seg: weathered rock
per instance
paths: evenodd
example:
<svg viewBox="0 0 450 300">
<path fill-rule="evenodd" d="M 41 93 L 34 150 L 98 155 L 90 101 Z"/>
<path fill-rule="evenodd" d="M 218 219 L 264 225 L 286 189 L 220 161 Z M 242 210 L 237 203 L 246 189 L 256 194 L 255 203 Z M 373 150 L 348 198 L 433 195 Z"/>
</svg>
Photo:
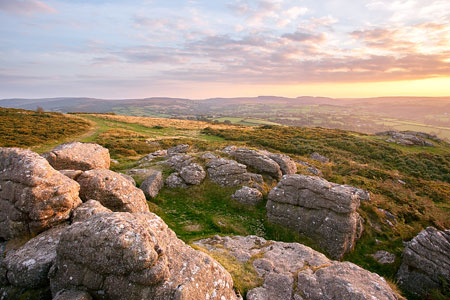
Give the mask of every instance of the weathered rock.
<svg viewBox="0 0 450 300">
<path fill-rule="evenodd" d="M 276 179 L 281 179 L 282 173 L 280 167 L 275 161 L 264 154 L 255 150 L 243 148 L 238 148 L 229 154 L 239 162 L 244 164 L 258 171 L 269 175 Z"/>
<path fill-rule="evenodd" d="M 161 157 L 163 157 L 167 155 L 167 150 L 158 150 L 154 152 L 147 155 L 141 159 L 140 160 L 139 162 L 142 163 L 146 162 L 150 162 L 156 158 Z"/>
<path fill-rule="evenodd" d="M 70 143 L 63 144 L 56 147 L 50 151 L 41 155 L 46 158 L 53 167 L 58 170 L 70 169 L 75 170 L 88 170 L 101 168 L 105 169 L 109 169 L 110 165 L 110 157 L 109 150 L 97 144 L 89 143 L 72 142 Z"/>
<path fill-rule="evenodd" d="M 225 147 L 222 151 L 223 153 L 230 154 L 237 149 L 237 146 L 232 145 Z"/>
<path fill-rule="evenodd" d="M 210 152 L 207 152 L 203 154 L 202 153 L 201 158 L 207 160 L 216 159 L 219 157 L 215 155 Z"/>
<path fill-rule="evenodd" d="M 247 186 L 243 186 L 243 187 L 235 192 L 231 197 L 235 200 L 243 204 L 248 205 L 256 205 L 260 202 L 262 201 L 263 197 L 262 193 L 257 189 L 255 188 L 251 188 Z"/>
<path fill-rule="evenodd" d="M 99 201 L 104 206 L 114 211 L 133 212 L 145 212 L 149 211 L 144 193 L 121 175 L 112 171 L 104 169 L 97 169 L 86 171 L 77 178 L 80 185 L 80 196 L 83 201 L 86 201 L 92 199 Z"/>
<path fill-rule="evenodd" d="M 236 186 L 244 184 L 248 184 L 252 180 L 252 176 L 248 173 L 245 165 L 237 163 L 236 161 L 222 158 L 210 160 L 206 165 L 209 176 L 212 181 L 222 186 Z"/>
<path fill-rule="evenodd" d="M 316 176 L 321 176 L 323 175 L 321 171 L 320 170 L 316 168 L 311 166 L 312 167 L 308 167 L 307 170 L 307 171 Z"/>
<path fill-rule="evenodd" d="M 16 250 L 9 251 L 6 256 L 3 263 L 6 268 L 8 281 L 11 285 L 30 289 L 48 286 L 49 282 L 47 276 L 51 266 L 56 258 L 56 247 L 59 242 L 61 234 L 67 227 L 67 225 L 60 225 L 44 232 L 32 239 Z"/>
<path fill-rule="evenodd" d="M 270 221 L 287 227 L 313 239 L 335 259 L 340 259 L 346 253 L 353 249 L 362 232 L 362 219 L 356 211 L 360 204 L 358 189 L 348 186 L 331 183 L 319 177 L 300 175 L 285 175 L 276 187 L 269 193 L 267 205 L 267 216 Z"/>
<path fill-rule="evenodd" d="M 84 221 L 90 218 L 92 215 L 100 213 L 109 213 L 113 212 L 109 209 L 105 207 L 99 202 L 95 200 L 87 200 L 89 201 L 85 202 L 79 206 L 73 211 L 72 222 L 72 223 L 77 222 Z"/>
<path fill-rule="evenodd" d="M 195 163 L 194 163 L 182 168 L 179 174 L 182 179 L 183 179 L 185 183 L 192 185 L 198 185 L 203 181 L 206 176 L 206 172 L 204 171 L 203 167 Z"/>
<path fill-rule="evenodd" d="M 53 169 L 45 159 L 32 151 L 15 148 L 0 148 L 0 238 L 8 240 L 12 238 L 41 232 L 70 218 L 70 212 L 82 202 L 78 196 L 79 184 Z"/>
<path fill-rule="evenodd" d="M 382 264 L 391 264 L 395 262 L 395 255 L 387 251 L 383 250 L 380 250 L 375 253 L 371 256 L 379 263 Z"/>
<path fill-rule="evenodd" d="M 256 236 L 240 237 L 242 236 L 225 237 L 215 236 L 215 237 L 195 242 L 194 244 L 216 255 L 234 258 L 237 263 L 244 265 L 251 263 L 254 270 L 264 283 L 250 290 L 247 294 L 247 300 L 364 300 L 395 300 L 399 298 L 383 278 L 376 274 L 363 269 L 349 262 L 339 262 L 330 260 L 322 254 L 306 246 L 296 243 L 288 243 L 269 241 Z"/>
<path fill-rule="evenodd" d="M 402 132 L 394 131 L 386 131 L 382 132 L 376 133 L 376 135 L 383 136 L 387 136 L 391 137 L 385 140 L 388 142 L 395 143 L 402 145 L 409 146 L 415 145 L 422 146 L 427 146 L 434 147 L 434 144 L 425 139 L 429 139 L 433 140 L 437 142 L 442 142 L 436 136 L 420 132 L 408 131 L 400 131 Z"/>
<path fill-rule="evenodd" d="M 112 213 L 95 215 L 86 221 L 73 224 L 64 232 L 57 248 L 57 259 L 50 272 L 50 282 L 53 295 L 63 289 L 74 289 L 85 290 L 96 299 L 151 299 L 155 300 L 178 299 L 225 299 L 236 300 L 233 290 L 233 283 L 230 274 L 209 256 L 190 247 L 176 237 L 175 233 L 157 216 L 151 213 Z"/>
<path fill-rule="evenodd" d="M 419 233 L 415 238 L 408 242 L 404 250 L 402 264 L 397 274 L 398 283 L 406 290 L 418 296 L 422 296 L 432 289 L 437 288 L 442 288 L 442 279 L 450 283 L 450 230 L 439 231 L 433 227 L 429 227 Z"/>
<path fill-rule="evenodd" d="M 186 183 L 184 181 L 179 175 L 179 173 L 172 173 L 167 177 L 165 181 L 165 185 L 170 188 L 186 188 L 188 187 Z"/>
<path fill-rule="evenodd" d="M 140 188 L 144 193 L 147 197 L 154 198 L 156 197 L 161 189 L 164 185 L 163 177 L 161 172 L 159 171 L 155 171 L 155 172 L 144 180 L 141 185 Z"/>
<path fill-rule="evenodd" d="M 178 154 L 186 153 L 190 148 L 190 145 L 186 144 L 181 144 L 174 147 L 170 148 L 167 150 L 167 154 L 168 156 L 172 156 Z"/>
<path fill-rule="evenodd" d="M 76 181 L 79 175 L 80 175 L 84 172 L 81 170 L 59 170 L 60 173 L 70 178 L 71 179 Z"/>
<path fill-rule="evenodd" d="M 289 156 L 282 154 L 269 153 L 271 154 L 267 155 L 279 165 L 283 175 L 288 175 L 295 174 L 297 171 L 297 167 L 295 163 Z"/>
<path fill-rule="evenodd" d="M 92 298 L 86 291 L 72 290 L 62 290 L 58 292 L 52 300 L 92 300 Z"/>
<path fill-rule="evenodd" d="M 119 174 L 127 180 L 134 186 L 136 186 L 136 182 L 133 177 L 127 174 L 117 173 Z"/>
<path fill-rule="evenodd" d="M 7 275 L 7 270 L 3 262 L 6 255 L 6 242 L 0 242 L 0 287 L 8 285 Z"/>
<path fill-rule="evenodd" d="M 176 154 L 172 156 L 165 162 L 169 165 L 169 166 L 178 172 L 180 172 L 182 169 L 183 168 L 189 165 L 193 162 L 194 158 L 192 156 L 185 154 Z"/>
<path fill-rule="evenodd" d="M 326 157 L 316 152 L 315 152 L 310 155 L 311 160 L 312 159 L 323 163 L 327 163 L 330 162 L 329 158 Z"/>
<path fill-rule="evenodd" d="M 154 174 L 155 170 L 150 168 L 134 168 L 126 171 L 126 175 L 132 176 L 133 180 L 135 177 L 137 180 L 142 182 L 144 180 L 148 177 Z M 135 182 L 137 181 L 132 180 Z"/>
</svg>

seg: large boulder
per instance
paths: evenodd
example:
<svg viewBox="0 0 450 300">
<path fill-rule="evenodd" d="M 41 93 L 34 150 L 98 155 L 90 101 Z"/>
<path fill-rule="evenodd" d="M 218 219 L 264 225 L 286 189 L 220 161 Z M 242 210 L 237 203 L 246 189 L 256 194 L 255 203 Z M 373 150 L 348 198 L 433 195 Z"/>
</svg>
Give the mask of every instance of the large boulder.
<svg viewBox="0 0 450 300">
<path fill-rule="evenodd" d="M 192 164 L 182 168 L 179 174 L 182 179 L 188 184 L 193 185 L 198 185 L 203 181 L 206 176 L 206 172 L 204 171 L 203 167 L 196 163 L 192 163 Z"/>
<path fill-rule="evenodd" d="M 105 207 L 99 202 L 95 200 L 89 200 L 85 202 L 84 202 L 73 211 L 72 222 L 72 223 L 77 222 L 84 221 L 88 219 L 92 216 L 99 213 L 109 213 L 113 212 L 109 209 Z"/>
<path fill-rule="evenodd" d="M 47 160 L 32 151 L 15 148 L 0 148 L 0 238 L 7 239 L 32 234 L 36 234 L 70 218 L 71 211 L 82 202 L 78 197 L 79 187 L 78 183 L 63 175 L 51 167 Z"/>
<path fill-rule="evenodd" d="M 258 204 L 258 203 L 262 201 L 263 197 L 262 193 L 257 189 L 255 188 L 251 188 L 247 186 L 243 186 L 243 187 L 235 192 L 231 197 L 235 200 L 241 203 L 246 205 L 250 205 L 254 206 Z"/>
<path fill-rule="evenodd" d="M 244 148 L 238 148 L 235 150 L 230 152 L 230 155 L 239 162 L 244 164 L 258 171 L 259 172 L 264 173 L 269 175 L 277 180 L 281 178 L 282 174 L 280 167 L 274 160 L 270 158 L 265 154 L 255 150 Z"/>
<path fill-rule="evenodd" d="M 268 156 L 273 160 L 279 165 L 283 175 L 288 175 L 295 174 L 297 171 L 297 166 L 295 162 L 288 156 L 284 154 L 269 153 Z"/>
<path fill-rule="evenodd" d="M 224 257 L 229 261 L 234 261 L 237 265 L 235 270 L 244 269 L 261 279 L 259 285 L 257 280 L 252 280 L 258 285 L 248 291 L 246 299 L 251 300 L 376 300 L 395 300 L 399 298 L 384 279 L 378 275 L 363 269 L 349 262 L 341 262 L 329 260 L 326 256 L 310 248 L 300 244 L 269 241 L 256 236 L 250 236 L 244 237 L 240 236 L 226 237 L 215 236 L 215 237 L 198 241 L 193 244 L 204 249 L 213 255 Z"/>
<path fill-rule="evenodd" d="M 331 183 L 319 177 L 300 175 L 285 175 L 276 187 L 270 191 L 267 204 L 267 216 L 270 221 L 287 227 L 309 237 L 318 243 L 332 258 L 339 259 L 346 253 L 353 249 L 363 230 L 362 219 L 356 211 L 360 204 L 360 195 L 366 195 L 362 191 L 353 187 Z"/>
<path fill-rule="evenodd" d="M 70 143 L 63 144 L 56 147 L 50 151 L 41 155 L 46 158 L 53 167 L 58 170 L 68 169 L 77 170 L 87 170 L 103 168 L 104 169 L 109 169 L 110 165 L 110 157 L 109 150 L 97 144 L 89 143 L 72 142 Z"/>
<path fill-rule="evenodd" d="M 415 238 L 408 242 L 404 250 L 402 264 L 398 272 L 397 277 L 399 284 L 406 290 L 413 294 L 420 296 L 426 295 L 431 289 L 442 288 L 443 281 L 450 282 L 450 230 L 439 231 L 433 227 L 429 227 L 419 233 Z"/>
<path fill-rule="evenodd" d="M 61 234 L 65 230 L 67 226 L 63 224 L 46 231 L 33 238 L 18 249 L 8 251 L 3 263 L 7 272 L 7 277 L 9 285 L 31 289 L 48 286 L 49 284 L 48 275 L 50 268 L 56 257 L 56 247 L 59 242 Z"/>
<path fill-rule="evenodd" d="M 98 214 L 83 222 L 78 222 L 70 226 L 63 234 L 57 248 L 57 257 L 49 276 L 53 296 L 61 290 L 77 289 L 87 291 L 94 299 L 151 299 L 156 300 L 181 299 L 236 299 L 230 274 L 209 256 L 190 247 L 176 237 L 175 233 L 157 216 L 151 213 L 112 213 L 108 214 Z"/>
<path fill-rule="evenodd" d="M 252 174 L 248 173 L 245 165 L 235 162 L 237 161 L 221 158 L 210 160 L 206 165 L 209 176 L 212 181 L 222 186 L 237 186 L 250 183 L 252 180 Z"/>
<path fill-rule="evenodd" d="M 96 169 L 87 171 L 80 175 L 77 180 L 80 185 L 80 198 L 84 201 L 92 199 L 99 201 L 104 206 L 114 211 L 131 212 L 145 212 L 149 211 L 145 196 L 143 192 L 120 174 L 106 169 Z"/>
<path fill-rule="evenodd" d="M 144 180 L 140 186 L 140 188 L 148 198 L 155 198 L 158 194 L 161 189 L 164 185 L 163 177 L 161 172 L 155 170 L 153 174 L 152 174 Z"/>
</svg>

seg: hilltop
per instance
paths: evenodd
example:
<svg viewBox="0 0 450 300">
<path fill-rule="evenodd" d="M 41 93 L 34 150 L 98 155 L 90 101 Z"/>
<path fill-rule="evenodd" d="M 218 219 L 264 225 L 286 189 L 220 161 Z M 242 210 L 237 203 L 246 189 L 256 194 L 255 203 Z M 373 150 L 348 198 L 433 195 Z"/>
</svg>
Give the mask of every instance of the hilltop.
<svg viewBox="0 0 450 300">
<path fill-rule="evenodd" d="M 39 153 L 47 152 L 60 143 L 70 141 L 94 142 L 108 149 L 112 159 L 111 169 L 117 172 L 131 174 L 139 187 L 144 179 L 131 171 L 148 168 L 161 171 L 164 180 L 177 172 L 172 167 L 162 163 L 163 157 L 142 160 L 150 153 L 182 144 L 189 145 L 185 154 L 193 157 L 201 167 L 206 168 L 207 160 L 202 157 L 206 153 L 230 159 L 234 156 L 220 151 L 232 145 L 279 155 L 287 155 L 295 164 L 299 175 L 311 176 L 316 175 L 330 182 L 369 191 L 370 201 L 362 201 L 357 211 L 363 220 L 364 230 L 354 249 L 343 256 L 342 260 L 352 262 L 370 271 L 375 272 L 393 282 L 402 261 L 405 241 L 409 241 L 429 225 L 443 231 L 450 227 L 450 145 L 446 142 L 424 138 L 434 146 L 405 145 L 389 142 L 389 136 L 366 134 L 335 129 L 290 127 L 267 124 L 259 126 L 247 126 L 206 122 L 96 114 L 67 114 L 25 111 L 13 109 L 1 109 L 2 119 L 0 146 L 28 148 Z M 221 187 L 209 179 L 188 188 L 174 188 L 164 187 L 155 198 L 147 198 L 150 210 L 161 217 L 180 239 L 189 244 L 196 244 L 198 240 L 219 235 L 256 235 L 267 240 L 302 243 L 324 253 L 322 246 L 310 238 L 268 221 L 266 204 L 269 191 L 277 184 L 277 180 L 264 175 L 264 182 L 261 186 L 263 201 L 255 206 L 246 206 L 230 198 L 240 187 Z M 247 282 L 239 272 L 239 268 L 226 257 L 214 257 L 230 271 L 237 287 L 244 293 L 259 283 L 257 279 Z M 392 263 L 382 264 L 372 255 L 381 250 L 387 251 L 394 256 Z M 433 291 L 432 300 L 444 299 L 446 291 Z M 409 299 L 415 299 L 404 290 Z M 250 278 L 255 272 L 246 273 Z"/>
</svg>

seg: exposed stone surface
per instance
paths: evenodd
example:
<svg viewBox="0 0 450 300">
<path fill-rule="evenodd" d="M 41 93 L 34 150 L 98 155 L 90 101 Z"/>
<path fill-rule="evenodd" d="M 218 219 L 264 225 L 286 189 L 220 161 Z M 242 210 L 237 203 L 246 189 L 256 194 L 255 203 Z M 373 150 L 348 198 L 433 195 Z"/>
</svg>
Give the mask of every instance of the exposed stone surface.
<svg viewBox="0 0 450 300">
<path fill-rule="evenodd" d="M 179 172 L 185 167 L 189 165 L 193 162 L 194 158 L 192 156 L 185 154 L 176 154 L 172 156 L 165 162 L 169 165 L 169 166 Z"/>
<path fill-rule="evenodd" d="M 76 182 L 54 170 L 46 160 L 32 151 L 15 148 L 0 148 L 0 238 L 7 239 L 38 233 L 68 219 L 73 208 L 82 203 L 78 196 L 79 186 Z"/>
<path fill-rule="evenodd" d="M 144 193 L 121 175 L 112 171 L 104 169 L 94 169 L 85 172 L 78 177 L 78 181 L 80 185 L 80 197 L 85 201 L 92 199 L 99 201 L 104 206 L 114 211 L 137 212 L 145 212 L 149 211 Z"/>
<path fill-rule="evenodd" d="M 154 174 L 155 170 L 150 168 L 134 168 L 126 171 L 126 175 L 132 176 L 133 180 L 133 182 L 135 182 L 134 178 L 138 179 L 137 180 L 142 182 L 144 180 L 148 177 Z"/>
<path fill-rule="evenodd" d="M 179 174 L 182 179 L 188 184 L 193 185 L 198 185 L 203 181 L 206 176 L 206 172 L 204 171 L 203 167 L 195 163 L 194 163 L 182 168 Z"/>
<path fill-rule="evenodd" d="M 16 250 L 9 251 L 6 256 L 3 263 L 7 271 L 7 277 L 9 284 L 20 287 L 29 288 L 36 288 L 48 286 L 49 282 L 47 276 L 51 266 L 56 258 L 56 247 L 60 239 L 62 232 L 66 229 L 67 225 L 60 225 L 44 232 L 33 238 Z"/>
<path fill-rule="evenodd" d="M 283 175 L 288 175 L 295 174 L 297 171 L 297 167 L 294 161 L 287 155 L 281 154 L 269 153 L 268 157 L 273 160 L 279 165 Z"/>
<path fill-rule="evenodd" d="M 347 186 L 331 183 L 319 177 L 300 175 L 285 175 L 276 187 L 270 191 L 267 204 L 267 216 L 270 221 L 287 227 L 313 239 L 335 259 L 340 259 L 344 254 L 352 249 L 362 233 L 362 219 L 356 211 L 360 204 L 359 189 Z"/>
<path fill-rule="evenodd" d="M 68 177 L 71 179 L 76 181 L 79 175 L 80 175 L 84 172 L 81 170 L 59 170 L 59 172 Z"/>
<path fill-rule="evenodd" d="M 190 145 L 186 144 L 181 144 L 167 150 L 167 155 L 170 156 L 178 154 L 185 153 L 190 149 Z"/>
<path fill-rule="evenodd" d="M 7 270 L 3 262 L 6 254 L 6 242 L 0 242 L 0 287 L 8 285 L 7 276 Z M 1 300 L 1 295 L 0 298 Z"/>
<path fill-rule="evenodd" d="M 307 171 L 316 176 L 323 176 L 322 172 L 318 169 L 314 167 L 310 166 L 312 167 L 308 167 L 307 170 Z"/>
<path fill-rule="evenodd" d="M 99 202 L 95 200 L 87 200 L 89 201 L 85 202 L 79 206 L 73 211 L 72 222 L 78 222 L 83 221 L 89 219 L 92 215 L 100 213 L 108 213 L 112 212 L 111 210 L 105 207 Z"/>
<path fill-rule="evenodd" d="M 156 197 L 161 189 L 164 185 L 163 177 L 161 172 L 159 171 L 155 171 L 155 172 L 144 180 L 141 185 L 140 188 L 144 193 L 147 197 L 154 198 Z"/>
<path fill-rule="evenodd" d="M 70 143 L 63 144 L 56 147 L 50 151 L 41 155 L 47 159 L 53 168 L 60 170 L 66 169 L 79 170 L 86 170 L 102 168 L 105 169 L 109 169 L 110 165 L 110 157 L 109 150 L 97 144 L 89 143 L 72 142 Z"/>
<path fill-rule="evenodd" d="M 206 160 L 209 160 L 218 158 L 219 157 L 215 155 L 210 152 L 207 152 L 203 154 L 202 153 L 201 158 L 202 158 Z"/>
<path fill-rule="evenodd" d="M 206 165 L 209 176 L 212 181 L 222 186 L 236 186 L 244 184 L 248 184 L 252 179 L 251 173 L 248 173 L 245 165 L 235 162 L 237 161 L 221 158 L 210 160 Z"/>
<path fill-rule="evenodd" d="M 425 139 L 429 139 L 433 140 L 437 142 L 441 142 L 441 140 L 434 135 L 427 134 L 422 132 L 406 131 L 388 131 L 376 133 L 376 135 L 383 136 L 391 136 L 385 141 L 389 142 L 407 146 L 417 145 L 420 146 L 428 146 L 432 147 L 436 145 L 433 144 Z"/>
<path fill-rule="evenodd" d="M 328 163 L 330 161 L 329 158 L 326 157 L 316 152 L 315 152 L 310 155 L 311 160 L 312 159 L 323 163 Z"/>
<path fill-rule="evenodd" d="M 238 148 L 235 150 L 230 152 L 230 155 L 234 158 L 239 162 L 244 164 L 258 171 L 269 175 L 276 179 L 281 179 L 282 173 L 280 167 L 274 160 L 270 158 L 266 155 L 258 151 L 250 149 L 242 148 Z"/>
<path fill-rule="evenodd" d="M 255 271 L 263 280 L 263 285 L 251 289 L 247 294 L 247 300 L 375 300 L 396 300 L 398 297 L 383 278 L 376 274 L 363 269 L 349 262 L 339 262 L 330 260 L 322 254 L 306 246 L 296 243 L 288 243 L 269 241 L 259 237 L 253 236 L 244 237 L 240 236 L 226 237 L 215 236 L 215 237 L 198 241 L 194 243 L 210 252 L 233 257 L 242 264 L 251 263 Z"/>
<path fill-rule="evenodd" d="M 383 264 L 391 264 L 395 262 L 395 255 L 387 251 L 383 250 L 380 250 L 375 253 L 372 256 L 378 263 Z"/>
<path fill-rule="evenodd" d="M 141 163 L 150 162 L 156 158 L 161 157 L 163 157 L 167 155 L 167 150 L 158 150 L 145 156 L 139 161 Z"/>
<path fill-rule="evenodd" d="M 402 264 L 398 272 L 397 277 L 399 283 L 403 288 L 416 295 L 421 296 L 425 294 L 431 289 L 441 287 L 441 279 L 445 279 L 447 283 L 450 282 L 450 230 L 439 231 L 433 227 L 429 227 L 422 231 L 406 245 L 403 254 Z"/>
<path fill-rule="evenodd" d="M 74 290 L 62 290 L 58 292 L 52 300 L 92 300 L 92 298 L 88 293 L 84 291 Z"/>
<path fill-rule="evenodd" d="M 257 189 L 255 188 L 251 188 L 247 186 L 243 186 L 243 187 L 235 192 L 231 197 L 237 201 L 243 204 L 248 205 L 255 205 L 262 201 L 263 197 L 262 193 Z"/>
<path fill-rule="evenodd" d="M 232 145 L 225 147 L 222 151 L 223 153 L 230 154 L 237 149 L 237 146 Z"/>
<path fill-rule="evenodd" d="M 119 174 L 135 186 L 136 186 L 136 182 L 133 177 L 127 174 L 117 173 Z"/>
<path fill-rule="evenodd" d="M 184 181 L 179 175 L 179 173 L 172 173 L 167 177 L 165 181 L 165 185 L 170 188 L 186 188 L 188 187 L 186 183 Z"/>
<path fill-rule="evenodd" d="M 157 216 L 151 213 L 113 213 L 96 215 L 84 222 L 74 223 L 63 234 L 57 249 L 57 259 L 49 274 L 53 296 L 62 289 L 72 289 L 85 290 L 96 299 L 151 299 L 155 300 L 178 299 L 182 300 L 195 299 L 236 299 L 233 289 L 233 283 L 230 274 L 209 256 L 193 249 L 177 238 L 174 232 Z"/>
</svg>

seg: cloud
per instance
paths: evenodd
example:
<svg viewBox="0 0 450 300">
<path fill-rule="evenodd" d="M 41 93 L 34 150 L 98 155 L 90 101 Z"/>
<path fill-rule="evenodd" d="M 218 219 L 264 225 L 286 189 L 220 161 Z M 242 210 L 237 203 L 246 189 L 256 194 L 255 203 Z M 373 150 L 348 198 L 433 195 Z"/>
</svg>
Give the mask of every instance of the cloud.
<svg viewBox="0 0 450 300">
<path fill-rule="evenodd" d="M 298 42 L 308 42 L 321 43 L 325 41 L 326 39 L 326 34 L 322 33 L 318 34 L 308 33 L 309 32 L 295 31 L 297 32 L 286 34 L 285 33 L 282 37 Z"/>
<path fill-rule="evenodd" d="M 35 13 L 57 13 L 56 9 L 45 3 L 41 1 L 35 0 L 0 0 L 0 9 L 9 13 L 25 15 L 31 15 Z"/>
</svg>

